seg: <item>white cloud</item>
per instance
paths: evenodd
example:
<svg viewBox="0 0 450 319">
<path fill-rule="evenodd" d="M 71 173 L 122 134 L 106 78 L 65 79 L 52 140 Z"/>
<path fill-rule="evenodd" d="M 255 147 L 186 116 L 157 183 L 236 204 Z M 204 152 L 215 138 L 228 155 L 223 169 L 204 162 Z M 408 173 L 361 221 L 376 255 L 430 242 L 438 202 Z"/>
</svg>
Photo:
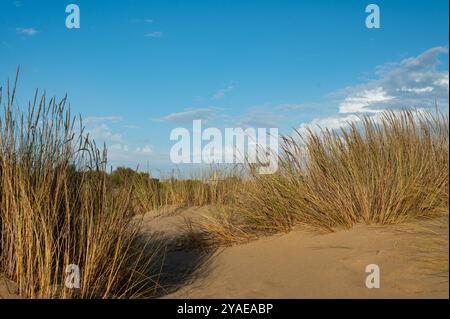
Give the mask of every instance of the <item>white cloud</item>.
<svg viewBox="0 0 450 319">
<path fill-rule="evenodd" d="M 105 144 L 107 149 L 108 162 L 114 166 L 122 165 L 135 166 L 144 164 L 155 156 L 152 145 L 146 144 L 141 146 L 131 142 L 125 138 L 121 131 L 117 132 L 118 128 L 111 125 L 119 123 L 123 120 L 121 116 L 93 116 L 91 117 L 87 117 L 84 121 L 85 127 L 85 131 L 96 141 L 97 145 L 101 145 Z M 121 125 L 122 128 L 131 125 Z"/>
<path fill-rule="evenodd" d="M 113 159 L 118 161 L 117 155 L 121 154 L 118 156 L 122 159 L 126 157 L 128 158 L 132 158 L 132 156 L 137 155 L 148 155 L 153 153 L 152 147 L 149 145 L 145 145 L 141 147 L 137 147 L 133 149 L 133 148 L 126 144 L 122 143 L 114 143 L 116 144 L 111 144 L 108 148 L 108 153 L 116 156 L 117 157 Z"/>
<path fill-rule="evenodd" d="M 146 146 L 136 148 L 136 152 L 144 154 L 151 154 L 153 151 L 151 146 L 149 145 L 144 145 Z"/>
<path fill-rule="evenodd" d="M 297 104 L 283 103 L 285 104 L 280 104 L 275 107 L 275 109 L 281 110 L 284 111 L 295 111 L 308 109 L 319 108 L 320 106 L 319 104 L 313 103 L 301 103 Z"/>
<path fill-rule="evenodd" d="M 34 28 L 24 28 L 20 27 L 15 30 L 20 34 L 21 34 L 28 36 L 32 36 L 36 35 L 39 31 L 38 31 Z"/>
<path fill-rule="evenodd" d="M 449 73 L 445 74 L 440 78 L 437 79 L 433 82 L 435 85 L 444 87 L 444 90 L 446 87 L 448 91 L 449 85 Z"/>
<path fill-rule="evenodd" d="M 401 89 L 397 89 L 398 91 L 403 92 L 416 93 L 416 94 L 432 92 L 435 89 L 432 87 L 428 86 L 426 87 L 420 88 L 416 88 L 402 87 Z"/>
<path fill-rule="evenodd" d="M 138 166 L 141 168 L 145 168 L 145 165 L 149 163 L 161 165 L 164 161 L 160 154 L 155 153 L 150 145 L 145 145 L 141 147 L 133 147 L 127 144 L 123 143 L 110 144 L 112 145 L 107 146 L 108 163 L 114 167 L 121 166 L 127 166 L 133 168 L 137 168 Z"/>
<path fill-rule="evenodd" d="M 343 102 L 340 103 L 339 110 L 340 113 L 346 113 L 369 112 L 378 112 L 381 110 L 371 109 L 370 110 L 370 106 L 379 103 L 385 103 L 389 101 L 394 99 L 394 97 L 389 95 L 385 92 L 383 88 L 379 87 L 378 88 L 361 90 L 361 92 L 357 92 L 345 98 Z"/>
<path fill-rule="evenodd" d="M 430 49 L 415 57 L 408 58 L 403 60 L 398 63 L 389 63 L 379 66 L 375 74 L 378 78 L 363 84 L 345 89 L 346 96 L 339 106 L 339 113 L 372 112 L 376 112 L 386 108 L 396 109 L 410 107 L 434 107 L 435 98 L 443 104 L 448 104 L 449 82 L 449 74 L 448 70 L 442 71 L 438 70 L 441 55 L 448 55 L 448 49 L 444 47 L 436 47 Z"/>
<path fill-rule="evenodd" d="M 122 134 L 113 131 L 110 126 L 111 123 L 117 123 L 122 121 L 122 117 L 118 116 L 90 116 L 83 120 L 86 132 L 98 143 L 105 143 L 108 145 L 120 144 L 124 143 Z"/>
<path fill-rule="evenodd" d="M 322 118 L 317 118 L 308 123 L 302 123 L 297 129 L 300 135 L 304 136 L 310 131 L 314 132 L 318 132 L 322 129 L 328 129 L 332 130 L 347 126 L 349 123 L 356 122 L 360 122 L 360 117 L 354 114 L 350 114 L 343 116 L 338 116 Z"/>
<path fill-rule="evenodd" d="M 274 114 L 274 113 L 261 108 L 254 108 L 238 120 L 233 121 L 239 125 L 237 126 L 243 127 L 266 128 L 278 128 L 283 118 L 280 114 Z"/>
<path fill-rule="evenodd" d="M 131 22 L 136 23 L 145 23 L 150 24 L 154 22 L 154 20 L 150 18 L 135 18 L 131 20 Z"/>
<path fill-rule="evenodd" d="M 109 151 L 115 152 L 119 151 L 120 152 L 127 152 L 129 151 L 129 147 L 125 144 L 117 143 L 115 144 L 113 144 L 108 147 Z"/>
<path fill-rule="evenodd" d="M 86 125 L 86 130 L 90 135 L 95 140 L 98 142 L 104 142 L 108 145 L 119 143 L 123 143 L 123 138 L 121 134 L 113 132 L 112 130 L 107 124 L 103 123 L 98 123 L 92 126 L 90 125 Z"/>
<path fill-rule="evenodd" d="M 218 100 L 223 99 L 226 95 L 228 93 L 232 91 L 234 87 L 232 86 L 234 85 L 227 85 L 226 87 L 219 90 L 213 95 L 212 99 L 214 100 Z"/>
<path fill-rule="evenodd" d="M 132 147 L 126 144 L 117 143 L 107 146 L 107 150 L 108 162 L 114 166 L 127 166 L 135 168 L 138 166 L 142 167 L 149 162 L 154 162 L 156 161 L 161 162 L 161 159 L 159 155 L 154 153 L 152 147 L 149 145 L 145 145 L 141 147 Z"/>
<path fill-rule="evenodd" d="M 212 108 L 197 108 L 195 109 L 191 109 L 181 112 L 176 112 L 160 118 L 155 120 L 162 122 L 188 123 L 192 122 L 194 120 L 203 120 L 207 121 L 215 117 L 216 109 Z"/>
<path fill-rule="evenodd" d="M 345 93 L 340 102 L 338 114 L 323 118 L 317 118 L 308 123 L 302 123 L 298 128 L 299 133 L 306 133 L 308 129 L 317 131 L 321 128 L 337 129 L 346 126 L 348 122 L 360 121 L 359 115 L 366 114 L 376 121 L 381 119 L 381 112 L 386 109 L 390 109 L 395 112 L 408 107 L 417 108 L 419 113 L 423 112 L 428 108 L 434 107 L 435 99 L 442 105 L 448 105 L 449 97 L 449 70 L 442 71 L 437 68 L 440 63 L 439 55 L 448 55 L 448 49 L 443 47 L 434 47 L 415 57 L 408 58 L 396 63 L 388 63 L 377 67 L 375 74 L 377 79 L 358 85 L 344 89 L 340 93 Z"/>
<path fill-rule="evenodd" d="M 375 123 L 381 123 L 385 113 L 381 112 L 375 112 L 377 113 L 365 114 L 350 114 L 337 116 L 333 116 L 324 118 L 317 118 L 308 123 L 303 123 L 296 129 L 301 135 L 306 136 L 308 133 L 308 131 L 319 133 L 323 129 L 335 130 L 338 129 L 345 128 L 352 124 L 357 124 L 362 121 L 363 117 L 367 117 Z M 425 108 L 419 108 L 415 110 L 414 115 L 416 119 L 425 114 L 426 110 Z M 399 114 L 402 110 L 390 110 L 395 114 Z"/>
<path fill-rule="evenodd" d="M 122 117 L 118 116 L 91 116 L 84 119 L 85 124 L 90 124 L 102 122 L 109 122 L 116 123 L 122 120 Z"/>
<path fill-rule="evenodd" d="M 139 127 L 139 126 L 131 124 L 128 124 L 123 126 L 124 128 L 133 129 L 138 129 Z"/>
<path fill-rule="evenodd" d="M 152 38 L 162 38 L 163 36 L 163 32 L 159 31 L 154 31 L 152 32 L 147 33 L 143 36 L 147 37 Z"/>
</svg>

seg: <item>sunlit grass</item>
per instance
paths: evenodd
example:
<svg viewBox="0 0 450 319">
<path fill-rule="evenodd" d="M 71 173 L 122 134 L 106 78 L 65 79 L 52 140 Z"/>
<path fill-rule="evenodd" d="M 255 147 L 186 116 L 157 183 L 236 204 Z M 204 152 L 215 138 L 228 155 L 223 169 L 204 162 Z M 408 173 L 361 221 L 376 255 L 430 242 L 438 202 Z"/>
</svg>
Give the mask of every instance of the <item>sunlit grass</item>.
<svg viewBox="0 0 450 319">
<path fill-rule="evenodd" d="M 105 173 L 106 157 L 84 133 L 82 127 L 71 115 L 65 98 L 58 102 L 55 98 L 47 99 L 45 95 L 38 97 L 37 93 L 25 112 L 15 106 L 15 83 L 11 89 L 9 83 L 5 91 L 0 87 L 0 103 L 3 107 L 3 114 L 0 119 L 0 271 L 17 284 L 19 294 L 24 297 L 37 298 L 108 298 L 137 297 L 151 294 L 157 285 L 159 250 L 150 239 L 140 240 L 140 222 L 136 218 L 131 203 L 132 184 L 116 189 L 109 187 Z M 76 264 L 80 270 L 80 289 L 65 288 L 66 267 L 70 264 Z"/>
<path fill-rule="evenodd" d="M 230 216 L 224 218 L 223 214 L 212 222 L 202 223 L 200 229 L 221 241 L 227 237 L 234 243 L 233 231 L 245 232 L 251 235 L 288 231 L 294 226 L 305 225 L 325 232 L 334 231 L 340 228 L 350 228 L 358 223 L 373 224 L 396 224 L 448 212 L 448 167 L 449 146 L 448 117 L 438 112 L 428 112 L 412 110 L 405 110 L 400 112 L 386 111 L 375 118 L 366 116 L 338 130 L 312 129 L 306 134 L 283 138 L 278 164 L 280 170 L 270 175 L 258 175 L 251 165 L 252 178 L 244 183 L 227 211 Z M 235 221 L 232 228 L 225 221 Z"/>
</svg>

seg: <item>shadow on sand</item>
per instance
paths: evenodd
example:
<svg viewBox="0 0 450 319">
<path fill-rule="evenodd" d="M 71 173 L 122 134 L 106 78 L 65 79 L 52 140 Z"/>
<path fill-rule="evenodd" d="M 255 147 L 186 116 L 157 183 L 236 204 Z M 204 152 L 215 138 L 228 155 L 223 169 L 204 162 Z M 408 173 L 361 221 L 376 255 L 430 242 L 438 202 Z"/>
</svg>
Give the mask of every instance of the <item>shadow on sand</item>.
<svg viewBox="0 0 450 319">
<path fill-rule="evenodd" d="M 161 247 L 159 255 L 160 260 L 159 264 L 160 268 L 158 272 L 157 285 L 154 291 L 153 298 L 161 298 L 174 293 L 184 287 L 205 277 L 211 272 L 212 268 L 211 262 L 213 257 L 219 249 L 211 247 L 200 247 L 195 245 L 191 245 L 182 234 L 178 237 L 168 236 L 161 235 L 161 236 L 156 235 L 157 240 L 152 241 L 152 247 L 158 246 Z"/>
</svg>

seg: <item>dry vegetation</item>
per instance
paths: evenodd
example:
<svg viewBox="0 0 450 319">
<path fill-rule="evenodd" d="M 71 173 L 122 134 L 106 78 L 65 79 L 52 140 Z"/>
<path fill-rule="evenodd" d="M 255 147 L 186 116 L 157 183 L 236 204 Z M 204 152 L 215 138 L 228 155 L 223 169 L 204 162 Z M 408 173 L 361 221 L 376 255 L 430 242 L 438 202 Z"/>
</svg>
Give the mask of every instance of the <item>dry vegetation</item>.
<svg viewBox="0 0 450 319">
<path fill-rule="evenodd" d="M 196 174 L 191 173 L 188 178 L 183 177 L 182 173 L 178 171 L 172 172 L 170 176 L 159 179 L 151 178 L 148 173 L 137 173 L 130 169 L 119 168 L 112 172 L 111 177 L 113 180 L 117 180 L 117 175 L 127 175 L 132 178 L 124 178 L 122 181 L 131 180 L 134 186 L 133 197 L 133 203 L 137 211 L 145 213 L 156 211 L 166 208 L 169 213 L 179 208 L 212 205 L 216 206 L 231 205 L 234 201 L 237 191 L 242 183 L 242 178 L 239 169 L 219 170 L 212 168 L 202 171 Z"/>
<path fill-rule="evenodd" d="M 154 179 L 148 174 L 124 168 L 106 174 L 106 156 L 84 132 L 82 123 L 72 118 L 64 97 L 60 102 L 36 95 L 25 113 L 14 106 L 15 84 L 11 90 L 8 85 L 5 93 L 0 87 L 0 103 L 4 109 L 0 124 L 0 272 L 18 284 L 20 295 L 25 297 L 96 298 L 151 297 L 157 288 L 163 248 L 156 238 L 141 239 L 140 216 L 159 209 L 214 205 L 216 214 L 200 221 L 187 223 L 195 240 L 211 245 L 236 243 L 302 225 L 329 232 L 341 228 L 349 228 L 358 223 L 377 224 L 396 224 L 416 219 L 448 214 L 449 134 L 447 116 L 437 112 L 431 113 L 408 110 L 400 112 L 386 112 L 375 118 L 365 117 L 339 130 L 314 130 L 303 136 L 283 137 L 277 173 L 270 175 L 258 175 L 253 164 L 244 172 L 239 170 L 214 170 L 186 179 L 175 173 L 166 178 Z M 65 268 L 69 264 L 78 264 L 81 270 L 81 290 L 64 289 Z M 442 254 L 432 260 L 448 275 L 448 250 L 446 259 Z M 437 246 L 442 247 L 441 239 L 436 239 Z M 448 216 L 445 222 L 448 230 Z"/>
<path fill-rule="evenodd" d="M 328 130 L 310 131 L 306 136 L 284 137 L 279 158 L 279 169 L 276 174 L 268 175 L 252 174 L 252 178 L 245 182 L 244 191 L 236 193 L 234 202 L 214 219 L 198 223 L 198 230 L 210 242 L 231 243 L 263 234 L 289 230 L 296 225 L 311 226 L 322 231 L 333 231 L 340 228 L 349 228 L 358 223 L 377 224 L 396 224 L 419 218 L 448 214 L 449 137 L 447 116 L 437 112 L 433 113 L 406 110 L 396 113 L 388 111 L 376 118 L 364 117 L 358 122 L 349 123 L 348 127 L 332 131 Z"/>
<path fill-rule="evenodd" d="M 0 103 L 4 109 L 0 124 L 0 271 L 17 284 L 20 295 L 24 297 L 103 298 L 137 297 L 151 294 L 156 286 L 157 267 L 160 255 L 157 247 L 139 238 L 139 221 L 132 218 L 135 213 L 131 204 L 131 184 L 113 190 L 108 184 L 104 169 L 106 161 L 105 156 L 83 133 L 82 125 L 78 128 L 66 105 L 66 97 L 57 103 L 54 97 L 47 102 L 45 95 L 39 98 L 37 94 L 25 113 L 15 107 L 15 84 L 10 90 L 9 83 L 5 93 L 0 87 Z M 70 264 L 77 264 L 81 271 L 81 289 L 65 289 L 66 267 Z"/>
</svg>

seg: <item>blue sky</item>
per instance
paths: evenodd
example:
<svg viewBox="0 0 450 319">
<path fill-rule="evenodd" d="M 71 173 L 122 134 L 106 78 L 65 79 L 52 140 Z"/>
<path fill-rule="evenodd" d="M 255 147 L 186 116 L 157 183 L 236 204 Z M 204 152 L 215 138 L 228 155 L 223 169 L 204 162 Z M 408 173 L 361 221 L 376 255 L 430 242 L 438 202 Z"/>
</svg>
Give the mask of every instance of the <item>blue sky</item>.
<svg viewBox="0 0 450 319">
<path fill-rule="evenodd" d="M 449 3 L 445 0 L 390 1 L 332 0 L 298 1 L 124 1 L 76 0 L 72 1 L 2 0 L 0 4 L 0 79 L 2 83 L 14 76 L 16 65 L 21 66 L 18 101 L 24 107 L 37 87 L 61 98 L 67 92 L 73 111 L 82 114 L 88 129 L 98 142 L 107 142 L 111 164 L 164 170 L 170 167 L 169 150 L 173 143 L 169 139 L 170 131 L 176 127 L 192 127 L 192 119 L 203 119 L 208 126 L 227 127 L 247 126 L 260 127 L 278 127 L 282 133 L 290 134 L 294 128 L 303 129 L 317 124 L 334 128 L 359 113 L 375 114 L 380 109 L 412 106 L 423 108 L 433 107 L 436 98 L 444 110 L 448 111 L 448 81 Z M 365 25 L 365 6 L 375 2 L 381 10 L 381 29 L 368 29 Z M 73 2 L 80 7 L 81 28 L 68 30 L 65 26 L 65 6 Z"/>
</svg>

